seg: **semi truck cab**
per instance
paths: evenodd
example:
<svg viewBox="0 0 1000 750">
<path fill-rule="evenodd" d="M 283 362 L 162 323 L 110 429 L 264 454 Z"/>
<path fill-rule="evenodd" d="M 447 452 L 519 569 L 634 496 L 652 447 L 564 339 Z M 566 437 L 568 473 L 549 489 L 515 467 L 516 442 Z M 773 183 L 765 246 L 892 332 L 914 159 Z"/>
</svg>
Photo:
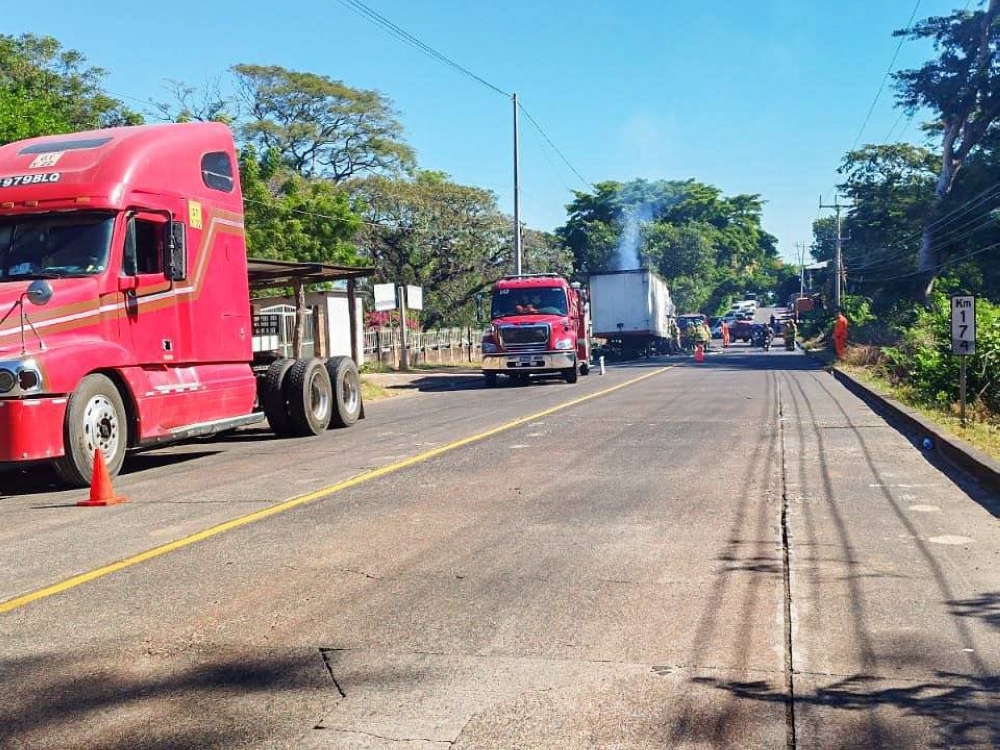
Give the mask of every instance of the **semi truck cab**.
<svg viewBox="0 0 1000 750">
<path fill-rule="evenodd" d="M 262 420 L 260 378 L 253 369 L 252 335 L 242 197 L 233 138 L 227 126 L 216 123 L 186 123 L 118 128 L 32 139 L 0 146 L 0 464 L 51 460 L 66 484 L 86 486 L 98 450 L 112 475 L 120 469 L 127 450 L 225 430 Z M 271 377 L 266 395 L 280 392 L 282 408 L 314 413 L 324 396 L 329 408 L 331 380 L 310 363 L 294 379 L 302 392 L 313 386 L 313 397 L 296 398 L 282 378 Z M 325 428 L 332 416 L 312 414 Z M 282 364 L 289 377 L 296 371 Z"/>
</svg>

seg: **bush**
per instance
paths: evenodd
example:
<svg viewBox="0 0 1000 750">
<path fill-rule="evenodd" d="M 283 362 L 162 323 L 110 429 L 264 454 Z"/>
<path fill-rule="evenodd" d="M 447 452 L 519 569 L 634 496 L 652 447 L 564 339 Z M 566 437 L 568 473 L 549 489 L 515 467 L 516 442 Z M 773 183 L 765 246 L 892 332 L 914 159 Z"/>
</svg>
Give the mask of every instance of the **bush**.
<svg viewBox="0 0 1000 750">
<path fill-rule="evenodd" d="M 906 331 L 898 345 L 884 350 L 887 360 L 887 374 L 894 383 L 910 388 L 915 399 L 929 405 L 948 408 L 959 398 L 959 381 L 960 359 L 951 353 L 951 318 L 949 297 L 941 292 L 933 296 L 929 307 L 918 312 L 915 323 Z M 1000 415 L 1000 306 L 979 298 L 976 312 L 977 334 L 977 351 L 967 361 L 967 400 L 992 415 Z"/>
</svg>

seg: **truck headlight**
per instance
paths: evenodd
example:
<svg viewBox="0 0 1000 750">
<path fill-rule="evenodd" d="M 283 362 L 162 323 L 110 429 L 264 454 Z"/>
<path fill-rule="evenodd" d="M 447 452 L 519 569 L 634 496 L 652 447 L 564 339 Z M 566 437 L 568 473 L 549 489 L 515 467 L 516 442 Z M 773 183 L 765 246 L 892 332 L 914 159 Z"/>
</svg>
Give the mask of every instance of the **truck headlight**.
<svg viewBox="0 0 1000 750">
<path fill-rule="evenodd" d="M 575 348 L 575 343 L 573 339 L 561 339 L 556 342 L 555 349 L 558 350 L 571 350 Z"/>
<path fill-rule="evenodd" d="M 17 382 L 15 375 L 11 372 L 4 369 L 0 369 L 0 393 L 6 393 L 13 390 Z"/>
<path fill-rule="evenodd" d="M 19 372 L 18 377 L 18 382 L 22 391 L 31 391 L 40 387 L 41 383 L 41 376 L 36 370 L 30 369 L 24 369 Z"/>
<path fill-rule="evenodd" d="M 499 350 L 495 343 L 487 341 L 482 342 L 482 351 L 485 353 L 495 353 Z"/>
</svg>

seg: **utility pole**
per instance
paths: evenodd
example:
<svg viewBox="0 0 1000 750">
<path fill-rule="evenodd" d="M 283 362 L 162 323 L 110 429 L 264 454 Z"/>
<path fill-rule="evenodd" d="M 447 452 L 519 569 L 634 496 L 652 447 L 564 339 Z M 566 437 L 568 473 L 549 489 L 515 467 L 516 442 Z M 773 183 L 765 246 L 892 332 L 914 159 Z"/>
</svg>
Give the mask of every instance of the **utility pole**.
<svg viewBox="0 0 1000 750">
<path fill-rule="evenodd" d="M 400 328 L 400 344 L 401 348 L 399 365 L 399 369 L 404 372 L 409 370 L 408 334 L 407 327 L 407 319 L 406 286 L 401 284 L 397 288 L 398 296 L 398 308 Z"/>
<path fill-rule="evenodd" d="M 837 231 L 836 248 L 834 260 L 834 308 L 841 308 L 841 292 L 843 272 L 842 247 L 842 227 L 841 210 L 852 207 L 852 205 L 840 204 L 836 195 L 833 204 L 823 204 L 821 195 L 820 198 L 820 209 L 828 208 L 836 211 Z"/>
<path fill-rule="evenodd" d="M 514 161 L 514 239 L 515 261 L 515 275 L 522 275 L 522 241 L 520 223 L 519 163 L 519 134 L 518 99 L 515 91 L 512 96 L 513 105 Z"/>
<path fill-rule="evenodd" d="M 806 246 L 805 243 L 800 242 L 795 245 L 800 253 L 798 253 L 800 268 L 800 298 L 806 296 L 804 295 L 805 281 L 805 268 L 804 264 L 805 256 L 805 250 Z"/>
</svg>

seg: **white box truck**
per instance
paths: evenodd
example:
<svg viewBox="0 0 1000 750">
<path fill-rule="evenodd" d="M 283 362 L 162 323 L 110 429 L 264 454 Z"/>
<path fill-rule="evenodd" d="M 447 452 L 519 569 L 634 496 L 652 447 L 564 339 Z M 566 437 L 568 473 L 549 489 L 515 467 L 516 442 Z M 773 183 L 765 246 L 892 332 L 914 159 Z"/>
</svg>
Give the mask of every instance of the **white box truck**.
<svg viewBox="0 0 1000 750">
<path fill-rule="evenodd" d="M 667 284 L 659 277 L 647 269 L 593 273 L 589 279 L 593 336 L 607 341 L 612 353 L 628 358 L 675 352 L 674 335 L 676 312 Z"/>
</svg>

